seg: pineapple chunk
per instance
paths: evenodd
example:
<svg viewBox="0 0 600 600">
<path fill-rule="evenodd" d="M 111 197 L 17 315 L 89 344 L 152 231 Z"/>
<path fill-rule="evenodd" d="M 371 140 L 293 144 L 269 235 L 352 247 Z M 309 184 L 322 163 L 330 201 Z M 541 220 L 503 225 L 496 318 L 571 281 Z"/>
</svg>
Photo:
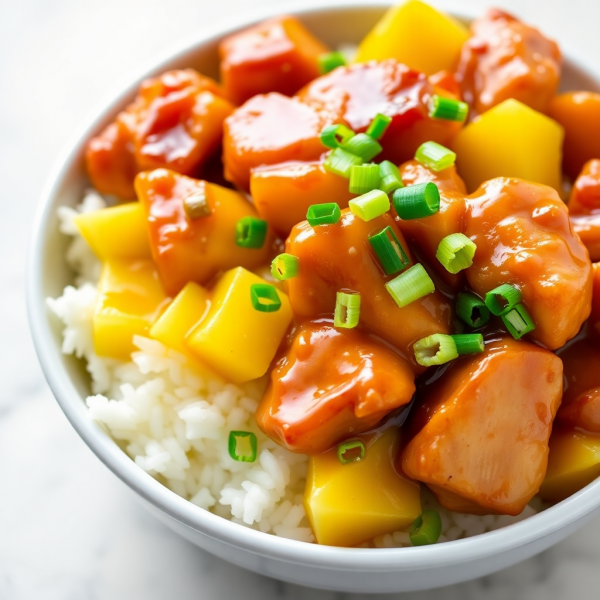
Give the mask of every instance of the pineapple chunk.
<svg viewBox="0 0 600 600">
<path fill-rule="evenodd" d="M 359 436 L 366 448 L 365 458 L 361 461 L 341 464 L 337 456 L 337 447 L 325 453 L 311 457 L 304 500 L 304 505 L 314 533 L 319 544 L 338 546 L 353 546 L 369 540 L 376 536 L 406 528 L 421 514 L 420 485 L 404 477 L 395 470 L 394 461 L 400 445 L 400 431 L 393 427 L 378 436 L 368 435 Z"/>
<path fill-rule="evenodd" d="M 600 435 L 584 433 L 583 431 L 568 431 L 556 430 L 552 435 L 550 442 L 550 449 L 547 472 L 539 492 L 542 499 L 553 502 L 558 502 L 575 493 L 587 485 L 600 475 Z"/>
<path fill-rule="evenodd" d="M 469 36 L 468 29 L 455 19 L 418 0 L 408 0 L 400 5 L 390 8 L 360 44 L 355 62 L 362 62 L 392 58 L 412 68 L 430 75 L 443 70 L 454 71 L 458 62 L 462 46 Z"/>
<path fill-rule="evenodd" d="M 170 300 L 166 295 L 152 261 L 126 261 L 112 260 L 104 263 L 99 283 L 99 298 L 93 317 L 93 337 L 95 353 L 102 356 L 128 360 L 135 349 L 132 338 L 136 335 L 147 336 L 151 326 Z"/>
<path fill-rule="evenodd" d="M 145 214 L 142 206 L 137 201 L 78 215 L 73 220 L 81 234 L 97 257 L 101 260 L 119 259 L 130 260 L 151 258 L 151 254 Z"/>
<path fill-rule="evenodd" d="M 241 267 L 226 272 L 217 283 L 213 291 L 211 306 L 206 316 L 187 336 L 186 343 L 189 350 L 226 379 L 235 383 L 240 383 L 260 377 L 265 374 L 291 322 L 292 312 L 287 295 L 280 291 L 276 291 L 282 304 L 278 310 L 273 312 L 260 312 L 252 306 L 250 287 L 254 284 L 266 284 L 266 281 Z"/>
<path fill-rule="evenodd" d="M 496 177 L 514 177 L 551 186 L 557 190 L 561 191 L 561 170 L 562 148 L 564 133 L 562 126 L 546 116 L 513 99 L 508 99 L 480 116 L 459 132 L 452 145 L 457 155 L 457 168 L 471 193 L 483 182 Z"/>
</svg>

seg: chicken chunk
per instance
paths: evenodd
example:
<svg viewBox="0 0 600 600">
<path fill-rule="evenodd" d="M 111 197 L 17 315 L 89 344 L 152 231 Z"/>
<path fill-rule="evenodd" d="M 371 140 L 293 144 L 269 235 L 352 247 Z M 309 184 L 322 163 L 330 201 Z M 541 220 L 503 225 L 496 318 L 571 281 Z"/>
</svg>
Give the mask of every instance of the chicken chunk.
<svg viewBox="0 0 600 600">
<path fill-rule="evenodd" d="M 435 92 L 452 97 L 452 93 L 434 87 L 424 74 L 409 68 L 392 59 L 355 64 L 337 69 L 315 80 L 298 93 L 298 99 L 320 111 L 334 112 L 340 115 L 341 119 L 357 132 L 364 132 L 378 112 L 391 116 L 392 121 L 381 140 L 383 154 L 379 157 L 389 159 L 397 164 L 413 158 L 416 150 L 423 143 L 431 140 L 447 145 L 460 129 L 461 123 L 429 118 L 428 101 Z"/>
<path fill-rule="evenodd" d="M 555 42 L 547 38 L 536 29 L 500 10 L 490 9 L 483 17 L 474 21 L 471 27 L 472 37 L 464 44 L 456 75 L 462 89 L 464 98 L 472 108 L 471 117 L 480 114 L 511 97 L 541 112 L 546 112 L 559 84 L 562 58 L 559 48 Z"/>
<path fill-rule="evenodd" d="M 327 150 L 320 141 L 320 132 L 326 126 L 336 121 L 336 112 L 318 111 L 305 104 L 277 93 L 273 93 L 254 97 L 239 108 L 225 121 L 223 152 L 226 179 L 247 190 L 249 186 L 251 169 L 263 165 L 270 165 L 290 161 L 308 161 L 317 160 Z"/>
<path fill-rule="evenodd" d="M 436 251 L 442 239 L 451 234 L 464 231 L 466 216 L 466 190 L 465 185 L 453 166 L 440 172 L 436 172 L 414 160 L 406 163 L 400 167 L 401 174 L 404 185 L 408 186 L 428 182 L 433 182 L 437 185 L 440 192 L 440 210 L 435 214 L 429 217 L 406 220 L 396 219 L 399 228 L 408 241 L 417 248 L 442 279 L 453 288 L 457 288 L 464 279 L 464 274 L 452 275 L 443 267 L 436 258 Z"/>
<path fill-rule="evenodd" d="M 570 225 L 567 208 L 553 188 L 512 178 L 496 178 L 485 183 L 469 198 L 465 232 L 477 245 L 473 265 L 465 271 L 469 284 L 481 296 L 502 284 L 513 284 L 521 290 L 524 304 L 537 326 L 531 336 L 551 350 L 559 348 L 576 335 L 591 311 L 592 270 L 587 251 Z"/>
<path fill-rule="evenodd" d="M 164 167 L 185 174 L 194 174 L 220 146 L 224 120 L 233 110 L 233 105 L 222 97 L 223 93 L 217 83 L 191 69 L 169 71 L 157 77 L 144 81 L 134 102 L 118 115 L 116 120 L 97 136 L 91 139 L 86 150 L 86 165 L 93 184 L 100 192 L 114 194 L 125 199 L 135 199 L 133 181 L 139 171 Z"/>
<path fill-rule="evenodd" d="M 258 425 L 268 436 L 291 451 L 308 454 L 317 454 L 328 450 L 339 441 L 371 429 L 389 412 L 410 402 L 415 389 L 414 374 L 409 364 L 391 349 L 361 331 L 350 329 L 337 329 L 325 321 L 308 322 L 298 329 L 286 354 L 279 359 L 271 373 L 270 383 L 256 414 Z"/>
<path fill-rule="evenodd" d="M 328 48 L 316 38 L 295 17 L 285 16 L 266 21 L 225 38 L 219 46 L 221 77 L 226 94 L 235 104 L 241 104 L 257 94 L 276 92 L 291 96 L 303 86 L 320 75 L 318 59 L 321 54 L 328 52 Z"/>
<path fill-rule="evenodd" d="M 332 317 L 336 302 L 336 293 L 341 290 L 351 290 L 361 294 L 360 323 L 374 333 L 395 346 L 403 356 L 412 361 L 416 370 L 422 369 L 414 362 L 412 345 L 418 340 L 433 333 L 449 333 L 450 309 L 448 302 L 436 291 L 400 309 L 385 287 L 385 283 L 393 277 L 386 277 L 370 247 L 369 236 L 377 233 L 389 226 L 411 259 L 407 245 L 391 216 L 387 213 L 366 223 L 345 209 L 339 222 L 333 225 L 320 225 L 313 227 L 305 221 L 295 226 L 286 243 L 286 251 L 299 258 L 299 272 L 297 276 L 287 281 L 288 296 L 297 319 L 314 319 L 324 316 Z"/>
<path fill-rule="evenodd" d="M 146 213 L 152 254 L 164 286 L 174 296 L 190 281 L 205 285 L 220 272 L 239 266 L 254 269 L 265 263 L 272 254 L 272 236 L 268 233 L 261 248 L 246 248 L 236 244 L 236 226 L 239 220 L 245 217 L 255 217 L 256 213 L 252 205 L 238 192 L 204 181 L 196 180 L 165 169 L 159 169 L 141 173 L 136 177 L 135 186 L 140 200 Z M 204 197 L 210 211 L 209 215 L 194 219 L 187 215 L 184 205 L 185 198 L 195 194 Z"/>
<path fill-rule="evenodd" d="M 440 503 L 447 509 L 476 514 L 496 513 L 518 515 L 537 492 L 546 472 L 549 440 L 553 420 L 561 400 L 562 386 L 562 362 L 556 355 L 526 342 L 505 338 L 487 344 L 484 353 L 458 360 L 419 400 L 410 425 L 416 433 L 402 453 L 402 468 L 409 477 L 428 484 Z"/>
<path fill-rule="evenodd" d="M 355 196 L 348 191 L 348 180 L 325 170 L 322 161 L 296 162 L 292 161 L 280 164 L 258 167 L 252 170 L 250 182 L 250 190 L 253 201 L 261 217 L 267 220 L 277 231 L 286 236 L 298 222 L 305 220 L 308 208 L 314 204 L 335 202 L 342 208 L 347 207 L 349 200 Z"/>
</svg>

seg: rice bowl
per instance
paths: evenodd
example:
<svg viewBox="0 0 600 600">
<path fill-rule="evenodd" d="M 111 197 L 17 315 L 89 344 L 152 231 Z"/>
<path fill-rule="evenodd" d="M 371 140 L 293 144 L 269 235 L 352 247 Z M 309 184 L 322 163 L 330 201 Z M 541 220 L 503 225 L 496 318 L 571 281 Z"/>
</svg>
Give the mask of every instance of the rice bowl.
<svg viewBox="0 0 600 600">
<path fill-rule="evenodd" d="M 233 464 L 202 427 L 201 422 L 208 419 L 211 433 L 217 426 L 252 428 L 248 418 L 261 393 L 259 389 L 227 388 L 216 382 L 200 381 L 182 367 L 184 360 L 151 340 L 136 339 L 139 351 L 135 353 L 133 362 L 125 365 L 95 359 L 90 351 L 89 332 L 85 332 L 85 314 L 96 299 L 93 286 L 82 284 L 78 292 L 72 290 L 53 306 L 71 329 L 65 339 L 71 350 L 88 359 L 96 394 L 87 401 L 93 416 L 107 425 L 142 469 L 160 478 L 174 491 L 201 507 L 222 511 L 223 516 L 233 515 L 234 520 L 280 536 L 306 541 L 311 539 L 301 506 L 301 496 L 306 466 L 302 458 L 280 450 L 265 438 L 259 469 L 245 464 Z M 495 517 L 484 520 L 457 515 L 445 522 L 444 535 L 446 539 L 475 534 L 512 522 L 511 518 Z M 207 465 L 197 465 L 184 456 L 190 440 L 183 431 L 192 432 L 192 443 L 214 459 Z M 375 546 L 386 547 L 410 545 L 398 531 L 375 541 Z M 380 590 L 412 589 L 429 584 L 410 582 L 406 575 L 404 584 L 391 576 Z M 168 512 L 178 514 L 180 521 L 187 522 L 194 509 L 173 498 Z M 144 475 L 135 475 L 147 497 L 167 494 Z M 109 460 L 122 464 L 131 482 L 131 469 L 111 448 Z M 106 449 L 111 443 L 88 422 L 86 426 Z M 340 589 L 347 584 L 327 582 L 328 576 L 322 575 L 316 585 Z M 400 563 L 408 570 L 410 559 L 390 558 L 390 565 Z M 78 204 L 83 189 L 72 189 L 72 205 Z M 94 264 L 72 250 L 70 257 L 90 266 Z M 592 485 L 568 503 L 590 494 L 596 485 Z M 213 532 L 221 532 L 224 525 L 217 520 L 212 522 Z M 243 538 L 237 527 L 232 530 L 230 541 Z M 301 576 L 277 572 L 283 577 L 301 582 Z M 456 572 L 443 581 L 456 581 L 465 576 Z M 319 562 L 321 550 L 332 556 L 329 550 L 320 548 L 311 561 Z M 86 198 L 84 205 L 98 202 L 98 196 Z M 375 589 L 371 582 L 352 589 Z M 342 564 L 348 565 L 346 552 L 339 554 Z M 202 514 L 193 518 L 204 521 L 213 518 Z M 59 360 L 55 338 L 53 361 Z M 491 552 L 499 551 L 503 545 L 495 542 Z M 262 501 L 265 522 L 258 518 Z M 85 382 L 79 373 L 80 391 L 85 389 Z M 80 273 L 83 282 L 90 279 L 83 269 Z M 535 521 L 556 511 L 553 507 L 546 514 L 535 517 Z M 159 440 L 169 440 L 167 449 L 159 444 Z M 282 491 L 282 482 L 289 478 L 288 488 Z M 219 501 L 225 488 L 232 491 L 224 494 L 225 503 Z M 441 549 L 427 549 L 432 557 Z M 48 295 L 57 296 L 55 284 Z M 519 560 L 517 553 L 504 560 Z M 76 420 L 89 418 L 80 412 Z M 252 565 L 252 559 L 244 559 L 246 565 Z M 70 234 L 67 217 L 64 226 Z M 117 405 L 113 399 L 123 397 Z M 523 516 L 533 514 L 534 508 Z"/>
</svg>

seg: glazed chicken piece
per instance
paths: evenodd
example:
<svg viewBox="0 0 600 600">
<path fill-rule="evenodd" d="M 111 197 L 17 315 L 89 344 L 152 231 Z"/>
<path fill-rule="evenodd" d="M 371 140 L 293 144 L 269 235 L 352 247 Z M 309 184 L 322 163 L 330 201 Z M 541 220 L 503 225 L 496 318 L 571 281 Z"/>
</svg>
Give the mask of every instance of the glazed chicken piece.
<svg viewBox="0 0 600 600">
<path fill-rule="evenodd" d="M 519 514 L 537 492 L 546 472 L 549 440 L 553 420 L 561 400 L 562 386 L 562 362 L 556 355 L 530 343 L 504 338 L 487 344 L 484 353 L 460 359 L 418 400 L 409 425 L 415 434 L 401 455 L 402 470 L 410 477 L 427 484 L 443 507 L 451 510 L 476 514 Z"/>
<path fill-rule="evenodd" d="M 462 123 L 431 119 L 429 115 L 428 101 L 434 93 L 455 97 L 449 92 L 432 84 L 424 74 L 409 68 L 392 59 L 381 61 L 372 61 L 339 68 L 315 80 L 298 93 L 298 99 L 318 110 L 339 114 L 342 121 L 358 132 L 364 131 L 378 112 L 392 117 L 392 121 L 380 142 L 384 149 L 378 159 L 388 159 L 397 164 L 413 158 L 416 150 L 423 143 L 431 140 L 447 146 L 461 127 Z"/>
<path fill-rule="evenodd" d="M 575 336 L 590 313 L 592 288 L 592 269 L 586 249 L 571 227 L 567 209 L 555 190 L 546 186 L 511 178 L 496 178 L 485 183 L 469 197 L 465 233 L 477 246 L 473 265 L 465 271 L 470 287 L 481 296 L 502 284 L 513 284 L 521 290 L 524 304 L 537 328 L 529 335 L 551 350 L 562 347 L 568 340 Z"/>
<path fill-rule="evenodd" d="M 271 372 L 270 384 L 256 414 L 258 426 L 271 438 L 291 451 L 308 454 L 316 454 L 326 451 L 342 440 L 373 428 L 389 412 L 410 402 L 415 390 L 414 374 L 409 364 L 391 349 L 364 332 L 354 329 L 335 328 L 327 321 L 304 323 L 295 333 L 290 346 Z"/>
<path fill-rule="evenodd" d="M 258 167 L 252 170 L 250 182 L 250 190 L 253 201 L 260 216 L 286 238 L 293 226 L 305 219 L 309 207 L 314 204 L 335 202 L 342 208 L 347 207 L 349 200 L 355 196 L 348 191 L 348 179 L 324 170 L 323 161 L 310 161 L 304 162 L 293 161 L 280 164 Z"/>
<path fill-rule="evenodd" d="M 428 182 L 436 183 L 440 192 L 440 211 L 430 217 L 407 220 L 395 218 L 399 228 L 408 241 L 417 248 L 442 279 L 454 289 L 458 287 L 464 279 L 464 274 L 453 275 L 444 268 L 436 258 L 436 251 L 442 239 L 451 234 L 464 231 L 466 216 L 466 190 L 465 185 L 453 166 L 440 172 L 434 171 L 413 159 L 401 166 L 400 171 L 404 185 L 408 186 Z"/>
<path fill-rule="evenodd" d="M 296 318 L 300 320 L 333 316 L 336 300 L 336 292 L 344 290 L 350 290 L 361 294 L 360 324 L 396 347 L 404 357 L 412 362 L 415 370 L 423 370 L 414 361 L 412 346 L 417 340 L 435 333 L 449 333 L 450 307 L 448 302 L 436 291 L 400 309 L 385 287 L 385 283 L 393 278 L 384 275 L 368 241 L 369 236 L 378 233 L 389 225 L 413 264 L 406 242 L 390 215 L 386 214 L 366 222 L 352 214 L 349 209 L 345 209 L 339 222 L 333 225 L 320 225 L 313 227 L 305 220 L 294 227 L 286 243 L 286 252 L 299 258 L 299 274 L 286 282 L 289 298 Z"/>
<path fill-rule="evenodd" d="M 138 196 L 146 212 L 152 255 L 162 281 L 168 293 L 175 296 L 190 280 L 203 286 L 220 272 L 239 266 L 253 269 L 265 264 L 272 253 L 272 237 L 268 233 L 262 248 L 246 248 L 236 244 L 236 225 L 242 217 L 257 217 L 252 205 L 239 193 L 217 185 L 183 176 L 163 168 L 141 173 L 136 177 L 135 185 Z M 204 197 L 211 213 L 207 216 L 192 218 L 186 212 L 184 204 L 186 198 L 194 195 Z"/>
<path fill-rule="evenodd" d="M 327 47 L 312 35 L 295 17 L 285 16 L 266 21 L 225 38 L 219 46 L 221 78 L 225 92 L 234 103 L 241 104 L 257 94 L 276 92 L 291 96 L 302 87 L 320 75 L 318 59 L 320 55 L 329 51 Z"/>
<path fill-rule="evenodd" d="M 600 94 L 588 91 L 574 91 L 558 95 L 552 101 L 549 108 L 548 115 L 562 125 L 565 131 L 565 136 L 563 148 L 563 168 L 566 174 L 573 180 L 579 175 L 586 162 L 595 158 L 600 158 L 600 136 L 589 133 L 600 131 Z"/>
<path fill-rule="evenodd" d="M 513 98 L 541 112 L 546 112 L 558 88 L 561 68 L 561 53 L 556 43 L 547 38 L 536 29 L 500 10 L 490 9 L 482 18 L 475 20 L 471 26 L 472 37 L 464 44 L 456 74 L 462 90 L 464 99 L 472 108 L 471 117 L 481 114 L 505 100 Z"/>
<path fill-rule="evenodd" d="M 596 261 L 600 260 L 600 159 L 594 159 L 587 162 L 584 166 L 572 189 L 568 205 L 572 224 L 575 231 L 579 236 L 589 252 L 591 260 Z"/>
<path fill-rule="evenodd" d="M 163 167 L 185 174 L 195 174 L 220 146 L 224 120 L 233 110 L 233 105 L 223 97 L 223 92 L 215 81 L 202 75 L 191 69 L 167 72 L 143 82 L 136 100 L 117 116 L 116 120 L 97 136 L 91 139 L 86 150 L 86 163 L 89 176 L 95 188 L 104 193 L 113 194 L 124 199 L 135 199 L 134 178 L 139 171 Z"/>
<path fill-rule="evenodd" d="M 249 190 L 251 168 L 291 161 L 308 161 L 317 160 L 327 150 L 320 141 L 320 133 L 324 127 L 337 121 L 338 114 L 334 112 L 318 111 L 294 98 L 289 98 L 277 93 L 255 96 L 235 111 L 225 122 L 223 148 L 223 156 L 226 178 L 243 189 Z"/>
</svg>

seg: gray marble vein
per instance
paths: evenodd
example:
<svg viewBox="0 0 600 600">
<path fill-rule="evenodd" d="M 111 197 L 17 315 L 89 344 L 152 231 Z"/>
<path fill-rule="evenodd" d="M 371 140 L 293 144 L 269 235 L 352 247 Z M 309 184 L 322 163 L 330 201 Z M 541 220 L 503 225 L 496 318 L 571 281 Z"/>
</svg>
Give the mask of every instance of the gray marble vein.
<svg viewBox="0 0 600 600">
<path fill-rule="evenodd" d="M 0 393 L 0 600 L 115 600 L 204 599 L 363 600 L 370 596 L 323 592 L 270 580 L 233 567 L 194 547 L 171 532 L 142 509 L 130 491 L 105 468 L 81 442 L 60 411 L 45 384 L 29 338 L 24 303 L 24 267 L 32 213 L 50 169 L 68 140 L 119 83 L 125 83 L 142 66 L 193 33 L 242 10 L 270 4 L 285 11 L 286 0 L 0 0 L 0 371 L 2 386 Z M 408 600 L 509 600 L 591 600 L 600 597 L 600 518 L 584 529 L 544 554 L 492 576 L 441 590 L 384 597 Z M 588 0 L 501 0 L 497 2 L 533 21 L 600 72 L 600 39 L 597 34 L 600 4 Z M 458 0 L 438 3 L 461 10 L 481 10 L 487 0 Z"/>
</svg>

